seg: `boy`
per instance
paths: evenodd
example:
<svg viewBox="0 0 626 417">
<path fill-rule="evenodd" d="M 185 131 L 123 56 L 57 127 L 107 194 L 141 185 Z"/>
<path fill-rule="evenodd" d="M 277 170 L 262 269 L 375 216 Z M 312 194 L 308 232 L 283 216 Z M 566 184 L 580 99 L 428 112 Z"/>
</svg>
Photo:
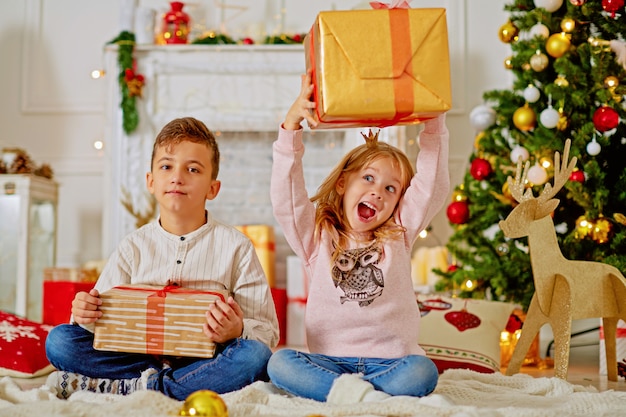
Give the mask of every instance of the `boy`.
<svg viewBox="0 0 626 417">
<path fill-rule="evenodd" d="M 52 329 L 46 341 L 46 351 L 50 362 L 60 371 L 52 373 L 47 384 L 57 388 L 59 397 L 66 398 L 77 389 L 125 395 L 139 389 L 156 390 L 178 400 L 184 400 L 190 393 L 204 388 L 221 393 L 237 390 L 259 379 L 266 379 L 266 364 L 278 339 L 278 323 L 272 298 L 260 263 L 249 239 L 234 228 L 216 221 L 205 208 L 205 200 L 213 200 L 219 192 L 221 183 L 217 179 L 220 155 L 214 136 L 201 121 L 188 117 L 173 120 L 165 126 L 157 136 L 153 147 L 151 169 L 146 176 L 147 189 L 158 201 L 159 219 L 144 226 L 124 238 L 102 272 L 93 290 L 76 294 L 72 304 L 72 324 L 61 325 Z M 143 354 L 101 351 L 93 349 L 93 325 L 101 315 L 99 294 L 115 286 L 133 284 L 167 285 L 172 283 L 199 290 L 226 290 L 231 294 L 225 302 L 219 301 L 207 311 L 203 329 L 208 341 L 216 342 L 216 355 L 209 359 L 198 358 L 158 357 Z"/>
</svg>

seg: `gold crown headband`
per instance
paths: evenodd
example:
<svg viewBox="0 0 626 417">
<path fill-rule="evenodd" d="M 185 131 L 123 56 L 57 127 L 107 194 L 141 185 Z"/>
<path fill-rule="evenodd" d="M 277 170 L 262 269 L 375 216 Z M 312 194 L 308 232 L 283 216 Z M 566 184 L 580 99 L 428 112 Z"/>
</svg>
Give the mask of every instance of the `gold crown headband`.
<svg viewBox="0 0 626 417">
<path fill-rule="evenodd" d="M 365 140 L 366 142 L 367 147 L 376 147 L 378 142 L 378 138 L 380 131 L 380 130 L 374 133 L 371 129 L 369 129 L 368 134 L 361 132 L 361 134 Z"/>
</svg>

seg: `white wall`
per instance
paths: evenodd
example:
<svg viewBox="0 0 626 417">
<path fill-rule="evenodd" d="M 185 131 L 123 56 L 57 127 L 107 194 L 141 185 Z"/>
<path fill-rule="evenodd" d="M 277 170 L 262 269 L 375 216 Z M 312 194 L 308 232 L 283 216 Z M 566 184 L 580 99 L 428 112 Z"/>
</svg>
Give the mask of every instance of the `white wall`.
<svg viewBox="0 0 626 417">
<path fill-rule="evenodd" d="M 90 79 L 90 71 L 102 67 L 102 52 L 104 44 L 116 36 L 120 29 L 120 6 L 133 2 L 126 0 L 110 1 L 86 0 L 0 0 L 0 90 L 4 94 L 0 104 L 0 147 L 15 146 L 25 149 L 37 164 L 50 163 L 60 185 L 57 265 L 74 266 L 89 260 L 106 257 L 101 244 L 103 169 L 102 154 L 93 147 L 94 141 L 103 139 L 105 81 Z M 465 79 L 452 94 L 463 98 L 462 104 L 449 115 L 448 124 L 451 131 L 451 174 L 453 185 L 461 180 L 475 135 L 468 121 L 468 112 L 481 101 L 484 90 L 506 87 L 510 82 L 502 61 L 510 54 L 509 47 L 498 40 L 497 30 L 507 20 L 502 8 L 505 0 L 449 0 L 447 8 L 464 7 L 465 57 L 452 57 L 454 64 L 465 66 Z M 233 7 L 225 11 L 226 28 L 234 33 L 253 34 L 280 9 L 281 0 L 227 0 L 227 5 L 248 7 L 244 13 Z M 286 31 L 306 32 L 318 11 L 331 8 L 344 9 L 368 3 L 354 0 L 303 2 L 299 0 L 284 0 L 286 13 L 283 18 L 265 25 L 270 32 L 282 24 Z M 189 9 L 211 26 L 220 18 L 212 0 L 189 2 Z M 439 239 L 444 242 L 450 233 L 443 211 L 432 226 Z M 139 5 L 167 8 L 166 1 L 144 0 Z M 422 0 L 414 2 L 413 7 L 443 3 Z"/>
</svg>

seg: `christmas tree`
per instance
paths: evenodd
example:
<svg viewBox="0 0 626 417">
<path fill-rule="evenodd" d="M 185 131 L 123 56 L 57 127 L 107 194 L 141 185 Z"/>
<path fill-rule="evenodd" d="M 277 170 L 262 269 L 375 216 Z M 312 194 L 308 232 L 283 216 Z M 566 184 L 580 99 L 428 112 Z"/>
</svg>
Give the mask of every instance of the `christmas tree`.
<svg viewBox="0 0 626 417">
<path fill-rule="evenodd" d="M 512 55 L 504 59 L 504 65 L 514 74 L 512 87 L 507 90 L 488 91 L 483 94 L 484 103 L 473 109 L 469 120 L 477 132 L 468 170 L 461 184 L 456 185 L 446 213 L 454 231 L 446 245 L 454 261 L 449 269 L 435 271 L 441 278 L 435 288 L 440 291 L 452 291 L 461 297 L 486 298 L 515 302 L 526 309 L 534 291 L 526 237 L 513 240 L 506 239 L 498 225 L 517 203 L 508 191 L 507 176 L 514 176 L 518 160 L 529 161 L 528 185 L 537 196 L 554 175 L 552 166 L 555 150 L 562 153 L 566 139 L 572 140 L 570 155 L 578 158 L 577 168 L 557 196 L 561 203 L 552 215 L 563 256 L 569 259 L 600 261 L 616 266 L 622 273 L 626 272 L 626 99 L 626 12 L 623 0 L 516 0 L 504 6 L 510 17 L 501 27 L 498 34 L 501 41 L 510 44 Z"/>
</svg>

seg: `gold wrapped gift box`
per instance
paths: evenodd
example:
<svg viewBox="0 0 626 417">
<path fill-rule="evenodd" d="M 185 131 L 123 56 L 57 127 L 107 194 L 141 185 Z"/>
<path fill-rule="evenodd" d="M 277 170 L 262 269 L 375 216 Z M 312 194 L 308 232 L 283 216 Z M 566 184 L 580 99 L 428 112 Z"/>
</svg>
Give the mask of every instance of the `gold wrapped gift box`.
<svg viewBox="0 0 626 417">
<path fill-rule="evenodd" d="M 275 235 L 273 227 L 269 225 L 239 225 L 235 227 L 247 236 L 252 242 L 267 279 L 268 284 L 271 288 L 275 288 Z"/>
<path fill-rule="evenodd" d="M 226 291 L 202 291 L 173 286 L 158 286 L 131 285 L 115 287 L 100 294 L 102 302 L 100 309 L 103 313 L 102 317 L 96 321 L 94 337 L 94 348 L 100 350 L 176 356 L 201 357 L 206 358 L 213 357 L 216 345 L 209 340 L 203 331 L 203 325 L 206 321 L 205 314 L 209 307 L 219 299 L 224 300 L 227 296 Z"/>
<path fill-rule="evenodd" d="M 450 64 L 449 59 L 446 15 L 444 8 L 417 8 L 408 9 L 353 10 L 320 12 L 304 42 L 307 68 L 313 71 L 314 98 L 317 105 L 316 116 L 320 123 L 319 128 L 376 127 L 417 123 L 435 117 L 451 108 Z"/>
</svg>

